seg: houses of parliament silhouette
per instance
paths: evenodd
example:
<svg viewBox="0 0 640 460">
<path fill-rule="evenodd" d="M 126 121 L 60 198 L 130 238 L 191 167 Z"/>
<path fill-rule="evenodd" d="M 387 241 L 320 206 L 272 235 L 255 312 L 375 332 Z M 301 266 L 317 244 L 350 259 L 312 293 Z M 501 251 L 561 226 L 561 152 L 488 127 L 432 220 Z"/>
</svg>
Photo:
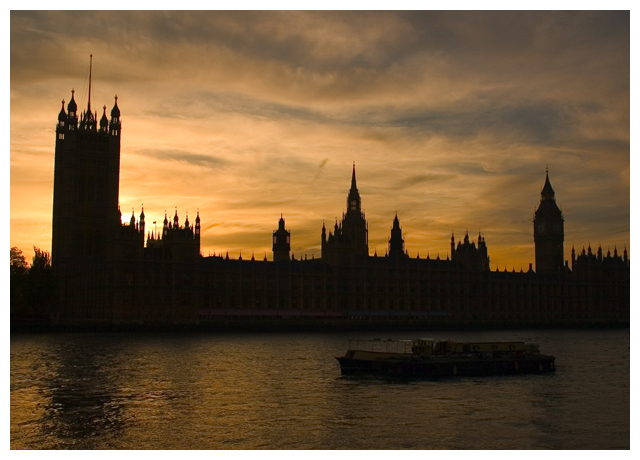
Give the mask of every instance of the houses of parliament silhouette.
<svg viewBox="0 0 640 460">
<path fill-rule="evenodd" d="M 121 121 L 117 95 L 109 116 L 105 105 L 100 120 L 91 107 L 91 75 L 87 108 L 79 113 L 73 90 L 68 105 L 63 100 L 56 129 L 52 241 L 52 265 L 59 287 L 57 308 L 51 314 L 52 324 L 81 326 L 94 325 L 183 325 L 201 327 L 231 327 L 252 324 L 258 328 L 276 324 L 314 325 L 389 326 L 394 324 L 424 326 L 555 326 L 629 323 L 630 301 L 630 265 L 626 248 L 623 254 L 586 250 L 578 254 L 572 249 L 570 262 L 564 260 L 564 219 L 547 173 L 534 219 L 535 267 L 521 272 L 491 271 L 485 237 L 479 234 L 475 243 L 467 234 L 457 243 L 452 233 L 450 258 L 408 257 L 399 220 L 395 215 L 386 256 L 369 255 L 367 224 L 353 166 L 346 211 L 333 228 L 321 227 L 321 258 L 297 260 L 291 256 L 291 235 L 282 216 L 273 235 L 273 260 L 233 259 L 223 255 L 203 256 L 200 251 L 201 225 L 199 212 L 192 224 L 187 216 L 181 224 L 177 209 L 172 217 L 165 215 L 161 232 L 147 231 L 144 210 L 123 225 L 119 204 Z"/>
</svg>

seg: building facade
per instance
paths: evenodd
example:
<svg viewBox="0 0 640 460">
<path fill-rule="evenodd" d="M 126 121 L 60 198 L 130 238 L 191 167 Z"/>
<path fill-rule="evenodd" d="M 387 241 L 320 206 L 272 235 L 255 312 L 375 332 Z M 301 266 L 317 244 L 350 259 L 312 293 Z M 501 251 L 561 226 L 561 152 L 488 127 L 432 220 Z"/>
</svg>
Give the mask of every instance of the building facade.
<svg viewBox="0 0 640 460">
<path fill-rule="evenodd" d="M 368 227 L 357 185 L 354 163 L 346 211 L 329 232 L 323 223 L 320 236 L 322 252 L 321 259 L 295 260 L 291 255 L 291 235 L 282 216 L 273 235 L 273 261 L 215 256 L 203 257 L 200 252 L 200 214 L 191 225 L 188 216 L 181 225 L 177 209 L 171 220 L 166 214 L 161 232 L 147 230 L 144 211 L 123 224 L 118 202 L 121 124 L 117 96 L 108 118 L 105 106 L 99 123 L 90 101 L 79 117 L 73 91 L 70 102 L 60 110 L 56 132 L 53 218 L 52 264 L 60 283 L 59 307 L 51 316 L 57 324 L 178 324 L 203 326 L 284 321 L 294 318 L 305 322 L 379 324 L 402 322 L 424 325 L 504 325 L 623 324 L 629 322 L 630 264 L 626 248 L 623 255 L 586 251 L 576 255 L 573 249 L 570 266 L 563 261 L 564 218 L 556 203 L 548 172 L 534 219 L 535 267 L 521 272 L 491 271 L 486 241 L 482 234 L 473 242 L 467 233 L 457 244 L 452 234 L 450 258 L 409 258 L 397 213 L 393 222 L 386 256 L 369 255 Z"/>
</svg>

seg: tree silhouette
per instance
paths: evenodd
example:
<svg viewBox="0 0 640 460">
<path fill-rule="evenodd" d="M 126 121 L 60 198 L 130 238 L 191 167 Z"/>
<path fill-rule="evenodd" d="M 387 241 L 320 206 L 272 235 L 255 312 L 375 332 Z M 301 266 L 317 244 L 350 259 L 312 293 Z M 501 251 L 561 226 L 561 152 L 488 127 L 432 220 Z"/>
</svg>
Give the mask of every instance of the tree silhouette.
<svg viewBox="0 0 640 460">
<path fill-rule="evenodd" d="M 46 317 L 52 310 L 56 303 L 57 289 L 51 266 L 51 258 L 49 253 L 34 246 L 34 256 L 30 267 L 20 248 L 12 247 L 10 253 L 11 257 L 10 268 L 11 278 L 10 282 L 11 294 L 10 304 L 12 317 L 20 317 L 24 318 L 33 317 Z"/>
<path fill-rule="evenodd" d="M 34 270 L 38 271 L 42 271 L 51 270 L 51 258 L 49 253 L 38 248 L 34 246 L 34 256 L 32 260 L 32 263 L 30 271 Z"/>
<path fill-rule="evenodd" d="M 11 247 L 10 252 L 10 303 L 11 315 L 25 309 L 25 301 L 24 294 L 26 287 L 27 276 L 29 268 L 29 265 L 22 251 L 16 247 Z"/>
<path fill-rule="evenodd" d="M 19 248 L 15 247 L 11 247 L 10 252 L 10 272 L 12 276 L 17 275 L 25 275 L 29 269 L 29 265 L 23 253 Z"/>
<path fill-rule="evenodd" d="M 34 255 L 28 276 L 26 298 L 32 314 L 39 315 L 45 315 L 49 313 L 54 302 L 55 286 L 51 264 L 50 254 L 34 246 Z"/>
</svg>

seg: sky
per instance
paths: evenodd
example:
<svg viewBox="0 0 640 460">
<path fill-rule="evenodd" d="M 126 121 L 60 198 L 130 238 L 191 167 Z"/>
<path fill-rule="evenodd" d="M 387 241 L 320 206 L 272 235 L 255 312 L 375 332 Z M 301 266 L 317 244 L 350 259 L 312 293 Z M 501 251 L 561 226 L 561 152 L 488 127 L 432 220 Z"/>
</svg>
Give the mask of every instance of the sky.
<svg viewBox="0 0 640 460">
<path fill-rule="evenodd" d="M 565 220 L 565 259 L 570 259 L 571 247 L 622 251 L 630 245 L 630 12 L 488 11 L 239 11 L 152 12 L 148 11 L 11 11 L 10 22 L 10 245 L 20 247 L 30 261 L 34 245 L 50 252 L 54 161 L 55 126 L 62 100 L 68 101 L 74 88 L 79 108 L 86 108 L 90 54 L 92 58 L 92 107 L 111 109 L 117 94 L 122 122 L 120 180 L 120 205 L 125 223 L 144 206 L 148 231 L 178 211 L 180 223 L 202 217 L 202 255 L 217 254 L 271 259 L 272 234 L 282 213 L 291 236 L 291 249 L 296 258 L 320 256 L 320 237 L 323 221 L 330 230 L 345 210 L 354 161 L 358 186 L 369 227 L 369 253 L 385 254 L 396 211 L 410 257 L 448 257 L 452 232 L 458 242 L 467 231 L 474 242 L 480 232 L 486 240 L 491 268 L 525 270 L 534 262 L 533 219 L 547 171 Z"/>
</svg>

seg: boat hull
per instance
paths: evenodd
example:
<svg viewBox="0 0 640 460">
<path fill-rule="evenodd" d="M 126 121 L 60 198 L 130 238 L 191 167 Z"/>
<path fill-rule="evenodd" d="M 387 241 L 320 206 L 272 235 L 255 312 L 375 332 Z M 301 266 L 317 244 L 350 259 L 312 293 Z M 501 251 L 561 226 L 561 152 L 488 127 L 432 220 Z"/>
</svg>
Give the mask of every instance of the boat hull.
<svg viewBox="0 0 640 460">
<path fill-rule="evenodd" d="M 491 375 L 528 374 L 555 372 L 555 358 L 551 356 L 538 355 L 513 358 L 489 358 L 485 359 L 465 358 L 428 358 L 416 357 L 396 359 L 384 359 L 366 360 L 341 357 L 336 358 L 340 364 L 342 375 L 370 375 L 400 378 L 418 378 Z"/>
</svg>

